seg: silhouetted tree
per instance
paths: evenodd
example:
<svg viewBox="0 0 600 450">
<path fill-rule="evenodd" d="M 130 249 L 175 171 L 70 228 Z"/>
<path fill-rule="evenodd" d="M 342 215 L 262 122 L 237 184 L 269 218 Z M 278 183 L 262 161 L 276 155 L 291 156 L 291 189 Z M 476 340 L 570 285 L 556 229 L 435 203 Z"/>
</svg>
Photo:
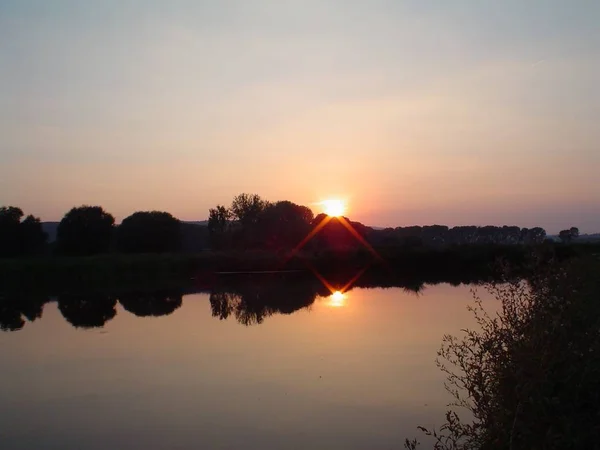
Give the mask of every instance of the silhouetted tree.
<svg viewBox="0 0 600 450">
<path fill-rule="evenodd" d="M 124 309 L 139 317 L 152 316 L 162 316 L 171 314 L 182 305 L 182 295 L 180 292 L 159 291 L 155 292 L 134 292 L 121 295 L 119 300 Z"/>
<path fill-rule="evenodd" d="M 525 228 L 521 229 L 521 241 L 526 244 L 533 244 L 545 242 L 544 241 L 546 237 L 546 233 L 544 229 L 539 227 L 535 227 L 531 229 Z"/>
<path fill-rule="evenodd" d="M 571 227 L 570 230 L 571 235 L 573 239 L 575 239 L 579 237 L 580 233 L 578 228 L 576 227 Z"/>
<path fill-rule="evenodd" d="M 60 252 L 67 255 L 92 255 L 109 251 L 115 221 L 114 217 L 110 214 L 104 211 L 102 207 L 98 206 L 82 206 L 71 209 L 63 218 L 59 224 L 57 230 L 57 244 Z"/>
<path fill-rule="evenodd" d="M 116 298 L 101 294 L 92 294 L 88 295 L 61 295 L 58 299 L 58 306 L 61 313 L 66 320 L 72 325 L 77 328 L 86 328 L 103 327 L 105 324 L 116 316 Z"/>
<path fill-rule="evenodd" d="M 211 208 L 209 211 L 208 228 L 211 247 L 215 249 L 222 248 L 226 245 L 226 234 L 229 228 L 231 213 L 225 206 L 217 205 L 216 208 Z"/>
<path fill-rule="evenodd" d="M 261 214 L 268 204 L 268 202 L 262 199 L 259 195 L 242 193 L 238 195 L 233 199 L 230 210 L 233 218 L 241 223 L 244 227 L 256 224 L 258 221 Z"/>
<path fill-rule="evenodd" d="M 529 236 L 530 242 L 535 243 L 543 243 L 546 237 L 546 232 L 543 228 L 539 227 L 535 227 L 529 230 Z"/>
<path fill-rule="evenodd" d="M 288 201 L 281 201 L 273 204 L 270 204 L 264 209 L 259 218 L 258 225 L 263 246 L 273 249 L 289 248 L 294 246 L 300 242 L 311 230 L 311 223 L 314 218 L 312 210 L 305 206 L 301 206 Z"/>
<path fill-rule="evenodd" d="M 19 208 L 10 206 L 0 208 L 0 256 L 5 257 L 10 257 L 17 256 L 20 252 L 19 244 L 20 228 L 20 222 L 24 212 Z"/>
<path fill-rule="evenodd" d="M 180 250 L 181 246 L 181 238 L 180 221 L 167 212 L 151 211 L 153 212 L 137 212 L 126 218 L 117 229 L 117 250 L 128 253 L 155 253 L 174 252 Z"/>
<path fill-rule="evenodd" d="M 261 246 L 260 233 L 258 223 L 262 214 L 270 204 L 259 196 L 255 194 L 249 194 L 243 193 L 236 196 L 233 200 L 230 208 L 228 209 L 220 205 L 215 208 L 209 210 L 209 222 L 208 224 L 212 248 L 217 248 L 232 247 L 241 249 L 252 248 L 256 248 Z"/>
<path fill-rule="evenodd" d="M 579 237 L 579 229 L 575 227 L 571 227 L 570 229 L 566 229 L 561 231 L 560 230 L 559 237 L 564 243 L 570 243 L 575 239 Z"/>
<path fill-rule="evenodd" d="M 39 254 L 45 249 L 47 243 L 48 235 L 44 232 L 39 218 L 37 218 L 29 214 L 20 224 L 20 228 L 21 250 L 22 254 L 28 255 Z"/>
<path fill-rule="evenodd" d="M 22 222 L 23 213 L 20 208 L 8 206 L 0 208 L 0 257 L 13 257 L 21 255 L 30 255 L 40 253 L 44 250 L 46 244 L 47 236 L 43 230 L 39 219 L 31 215 L 27 216 Z"/>
</svg>

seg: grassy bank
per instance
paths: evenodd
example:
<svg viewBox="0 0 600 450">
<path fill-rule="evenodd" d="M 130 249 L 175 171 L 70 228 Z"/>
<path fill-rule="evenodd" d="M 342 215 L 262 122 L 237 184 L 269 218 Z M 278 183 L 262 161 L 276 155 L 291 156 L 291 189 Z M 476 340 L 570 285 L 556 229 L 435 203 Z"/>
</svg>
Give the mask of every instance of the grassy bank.
<svg viewBox="0 0 600 450">
<path fill-rule="evenodd" d="M 379 258 L 364 250 L 341 252 L 323 252 L 302 253 L 294 255 L 261 251 L 231 252 L 214 252 L 210 251 L 194 254 L 144 254 L 140 255 L 110 254 L 88 257 L 67 257 L 51 256 L 36 258 L 10 259 L 0 260 L 0 282 L 4 288 L 11 287 L 19 288 L 26 287 L 53 288 L 63 286 L 128 285 L 151 283 L 172 283 L 188 281 L 192 279 L 209 279 L 212 273 L 227 271 L 261 271 L 290 270 L 351 273 L 366 267 L 385 272 L 388 278 L 392 275 L 427 281 L 445 279 L 449 280 L 478 279 L 492 276 L 498 261 L 502 260 L 514 267 L 525 267 L 533 254 L 542 259 L 556 258 L 561 259 L 600 251 L 598 246 L 582 245 L 543 245 L 538 247 L 512 246 L 466 246 L 441 249 L 400 249 L 386 248 L 376 249 Z"/>
</svg>

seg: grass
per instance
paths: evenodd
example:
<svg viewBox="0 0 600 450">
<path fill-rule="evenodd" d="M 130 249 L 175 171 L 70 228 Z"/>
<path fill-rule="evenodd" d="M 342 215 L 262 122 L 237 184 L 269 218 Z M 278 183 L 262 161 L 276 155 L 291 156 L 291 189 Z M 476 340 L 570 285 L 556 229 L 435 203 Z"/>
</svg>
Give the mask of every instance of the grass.
<svg viewBox="0 0 600 450">
<path fill-rule="evenodd" d="M 144 254 L 132 255 L 115 253 L 86 257 L 47 256 L 43 257 L 0 260 L 0 284 L 5 288 L 18 288 L 36 286 L 42 289 L 52 289 L 63 286 L 128 285 L 150 283 L 182 282 L 207 273 L 223 271 L 306 270 L 312 268 L 321 272 L 353 272 L 367 266 L 398 274 L 404 277 L 426 281 L 444 279 L 483 279 L 493 275 L 492 266 L 500 258 L 517 267 L 525 266 L 532 251 L 544 258 L 557 256 L 561 259 L 598 250 L 593 247 L 546 245 L 535 248 L 520 246 L 487 246 L 479 245 L 431 249 L 422 248 L 410 249 L 379 248 L 375 250 L 382 258 L 376 259 L 365 249 L 342 251 L 324 251 L 298 254 L 292 257 L 289 253 L 276 253 L 264 251 L 235 251 L 221 252 L 209 251 L 193 254 Z"/>
</svg>

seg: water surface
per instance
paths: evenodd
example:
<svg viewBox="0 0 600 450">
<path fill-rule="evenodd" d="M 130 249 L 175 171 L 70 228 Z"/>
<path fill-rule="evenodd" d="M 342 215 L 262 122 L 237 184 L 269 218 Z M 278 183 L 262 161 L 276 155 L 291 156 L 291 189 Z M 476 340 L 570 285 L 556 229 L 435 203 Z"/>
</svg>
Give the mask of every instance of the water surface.
<svg viewBox="0 0 600 450">
<path fill-rule="evenodd" d="M 133 310 L 144 317 L 138 317 L 116 302 L 116 314 L 102 311 L 98 327 L 76 328 L 63 318 L 70 310 L 54 301 L 44 304 L 42 317 L 28 323 L 18 331 L 0 333 L 0 357 L 3 365 L 0 387 L 0 440 L 2 449 L 118 449 L 123 448 L 168 449 L 380 449 L 401 448 L 405 437 L 419 436 L 415 426 L 441 424 L 449 398 L 443 387 L 443 376 L 434 364 L 443 335 L 474 324 L 466 306 L 471 300 L 468 286 L 427 286 L 419 295 L 400 289 L 353 289 L 343 296 L 318 297 L 308 306 L 289 314 L 269 313 L 256 320 L 244 320 L 243 315 L 225 314 L 207 294 L 186 295 L 154 318 L 155 311 Z M 132 311 L 131 301 L 122 302 Z"/>
</svg>

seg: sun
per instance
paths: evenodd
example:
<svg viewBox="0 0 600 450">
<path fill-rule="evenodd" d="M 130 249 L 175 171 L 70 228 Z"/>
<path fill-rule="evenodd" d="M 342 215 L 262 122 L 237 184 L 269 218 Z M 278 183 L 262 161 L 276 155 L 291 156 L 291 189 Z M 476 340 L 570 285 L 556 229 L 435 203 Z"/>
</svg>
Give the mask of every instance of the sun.
<svg viewBox="0 0 600 450">
<path fill-rule="evenodd" d="M 343 201 L 338 199 L 328 199 L 330 200 L 325 200 L 321 202 L 323 209 L 324 213 L 331 217 L 337 217 L 341 216 L 345 213 L 346 207 Z"/>
<path fill-rule="evenodd" d="M 329 305 L 333 307 L 341 307 L 345 305 L 345 303 L 346 295 L 340 291 L 336 291 L 332 293 L 332 294 L 329 298 Z"/>
</svg>

